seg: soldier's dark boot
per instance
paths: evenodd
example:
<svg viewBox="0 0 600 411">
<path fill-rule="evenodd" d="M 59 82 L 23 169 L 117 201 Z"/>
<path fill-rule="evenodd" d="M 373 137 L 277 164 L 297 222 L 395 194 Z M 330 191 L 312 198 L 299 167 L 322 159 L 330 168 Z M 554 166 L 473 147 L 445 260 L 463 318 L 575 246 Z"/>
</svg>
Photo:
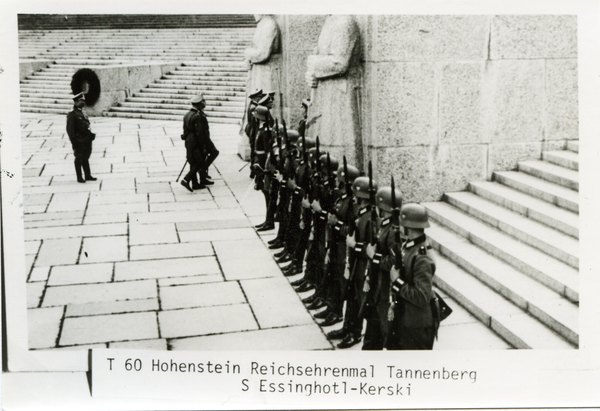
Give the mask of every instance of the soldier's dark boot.
<svg viewBox="0 0 600 411">
<path fill-rule="evenodd" d="M 341 327 L 343 328 L 336 330 L 330 332 L 326 335 L 328 339 L 344 339 L 348 333 L 348 332 L 345 328 Z"/>
<path fill-rule="evenodd" d="M 80 183 L 85 183 L 85 179 L 83 177 L 82 172 L 82 168 L 81 161 L 79 161 L 76 159 L 74 163 L 75 165 L 75 169 L 77 177 L 77 181 Z"/>
<path fill-rule="evenodd" d="M 91 175 L 91 172 L 89 162 L 88 160 L 83 160 L 82 163 L 83 171 L 84 169 L 85 179 L 87 181 L 95 181 L 98 179 Z"/>
<path fill-rule="evenodd" d="M 361 341 L 361 337 L 356 337 L 352 334 L 350 332 L 337 346 L 337 348 L 344 349 L 349 348 L 355 345 Z"/>
<path fill-rule="evenodd" d="M 343 319 L 339 314 L 332 312 L 330 312 L 327 316 L 323 322 L 318 323 L 319 326 L 324 327 L 332 326 L 333 325 L 343 321 Z"/>
</svg>

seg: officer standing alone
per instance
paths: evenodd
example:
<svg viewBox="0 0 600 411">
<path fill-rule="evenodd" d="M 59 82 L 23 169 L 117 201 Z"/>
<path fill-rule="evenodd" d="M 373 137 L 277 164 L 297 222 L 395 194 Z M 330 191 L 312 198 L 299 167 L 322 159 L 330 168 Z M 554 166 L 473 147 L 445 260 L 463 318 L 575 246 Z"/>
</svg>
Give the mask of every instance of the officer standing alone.
<svg viewBox="0 0 600 411">
<path fill-rule="evenodd" d="M 85 103 L 84 93 L 83 92 L 73 96 L 74 104 L 73 110 L 67 114 L 67 122 L 66 129 L 74 151 L 75 160 L 74 161 L 77 179 L 78 183 L 84 183 L 87 181 L 95 181 L 98 179 L 91 175 L 89 161 L 92 151 L 92 142 L 95 138 L 95 134 L 91 132 L 90 126 L 90 122 L 84 111 Z"/>
</svg>

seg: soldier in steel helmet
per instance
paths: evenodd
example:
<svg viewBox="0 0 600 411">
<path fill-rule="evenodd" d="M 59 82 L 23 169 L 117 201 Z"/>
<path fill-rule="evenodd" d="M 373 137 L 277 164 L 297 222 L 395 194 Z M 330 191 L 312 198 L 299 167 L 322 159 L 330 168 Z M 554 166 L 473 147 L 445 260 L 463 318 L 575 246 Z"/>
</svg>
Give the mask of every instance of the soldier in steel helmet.
<svg viewBox="0 0 600 411">
<path fill-rule="evenodd" d="M 392 301 L 388 314 L 392 322 L 387 346 L 388 350 L 432 350 L 436 331 L 430 302 L 434 299 L 433 284 L 433 277 L 435 273 L 435 262 L 428 251 L 429 247 L 425 229 L 429 227 L 427 208 L 417 204 L 407 204 L 402 207 L 400 214 L 400 225 L 406 238 L 401 247 L 402 263 L 403 270 L 399 270 L 394 267 L 390 270 L 390 279 L 392 291 Z"/>
<path fill-rule="evenodd" d="M 368 273 L 369 292 L 367 297 L 370 308 L 366 317 L 367 323 L 362 350 L 380 350 L 384 348 L 388 330 L 388 315 L 390 288 L 390 272 L 395 262 L 393 255 L 389 252 L 396 244 L 400 243 L 400 236 L 392 221 L 392 211 L 401 207 L 402 193 L 394 187 L 386 186 L 379 189 L 376 194 L 376 202 L 381 220 L 378 233 L 376 246 L 367 245 L 367 255 L 371 261 Z"/>
<path fill-rule="evenodd" d="M 84 111 L 85 103 L 85 97 L 83 92 L 73 96 L 74 105 L 73 110 L 67 114 L 67 121 L 66 128 L 74 153 L 75 160 L 74 161 L 77 179 L 78 183 L 84 183 L 87 181 L 95 181 L 98 179 L 91 175 L 89 161 L 92 151 L 92 142 L 95 138 L 95 134 L 90 130 L 90 122 Z"/>
<path fill-rule="evenodd" d="M 346 305 L 343 328 L 347 333 L 336 347 L 340 348 L 349 348 L 360 342 L 363 328 L 363 321 L 361 307 L 365 301 L 366 271 L 370 260 L 366 252 L 368 242 L 371 240 L 372 224 L 370 211 L 375 205 L 371 203 L 369 191 L 369 178 L 361 176 L 355 179 L 352 185 L 352 190 L 358 209 L 356 213 L 357 218 L 355 224 L 356 230 L 345 238 L 348 250 L 349 271 L 344 275 L 348 277 L 350 292 Z M 373 182 L 373 188 L 377 190 L 377 184 Z"/>
<path fill-rule="evenodd" d="M 265 221 L 256 226 L 257 231 L 267 231 L 275 228 L 274 216 L 269 213 L 270 195 L 269 189 L 270 187 L 270 179 L 267 168 L 268 164 L 267 162 L 274 140 L 270 126 L 270 122 L 271 118 L 269 110 L 266 106 L 260 105 L 254 109 L 253 114 L 259 122 L 259 128 L 255 142 L 255 163 L 253 167 L 255 175 L 255 190 L 261 191 L 265 199 Z"/>
</svg>

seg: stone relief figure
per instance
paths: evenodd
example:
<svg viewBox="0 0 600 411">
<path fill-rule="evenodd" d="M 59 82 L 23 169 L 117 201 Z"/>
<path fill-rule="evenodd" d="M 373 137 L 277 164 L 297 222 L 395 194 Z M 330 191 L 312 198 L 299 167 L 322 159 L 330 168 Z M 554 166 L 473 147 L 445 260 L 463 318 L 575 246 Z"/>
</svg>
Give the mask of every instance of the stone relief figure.
<svg viewBox="0 0 600 411">
<path fill-rule="evenodd" d="M 332 15 L 327 17 L 321 31 L 314 54 L 308 57 L 305 79 L 312 89 L 307 125 L 307 136 L 314 138 L 318 136 L 325 150 L 330 151 L 336 158 L 340 158 L 345 154 L 350 162 L 359 166 L 362 161 L 362 146 L 359 111 L 359 89 L 361 82 L 361 69 L 360 30 L 354 16 Z"/>
<path fill-rule="evenodd" d="M 270 112 L 274 118 L 280 118 L 280 71 L 281 49 L 280 30 L 275 18 L 271 15 L 254 15 L 257 25 L 253 38 L 251 47 L 245 50 L 245 61 L 250 65 L 248 83 L 246 89 L 247 95 L 261 89 L 264 93 L 275 92 L 273 108 Z M 241 132 L 243 138 L 238 147 L 238 151 L 242 158 L 247 159 L 249 154 L 249 145 L 248 140 L 243 131 L 245 128 L 248 120 L 245 115 L 242 123 Z M 246 97 L 246 105 L 250 102 Z"/>
</svg>

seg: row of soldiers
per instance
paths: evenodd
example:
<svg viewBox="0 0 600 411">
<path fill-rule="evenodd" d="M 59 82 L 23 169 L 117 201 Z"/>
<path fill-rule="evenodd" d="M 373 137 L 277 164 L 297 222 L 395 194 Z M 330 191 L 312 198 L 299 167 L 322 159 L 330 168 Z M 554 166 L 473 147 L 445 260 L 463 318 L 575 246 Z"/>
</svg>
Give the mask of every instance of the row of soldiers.
<svg viewBox="0 0 600 411">
<path fill-rule="evenodd" d="M 257 231 L 274 230 L 275 222 L 279 223 L 276 237 L 269 242 L 269 249 L 278 250 L 274 255 L 284 275 L 289 277 L 304 274 L 301 279 L 291 282 L 298 294 L 314 290 L 314 294 L 302 299 L 308 310 L 324 309 L 313 314 L 323 328 L 342 322 L 343 328 L 327 333 L 329 340 L 340 340 L 337 348 L 349 348 L 362 341 L 364 319 L 366 323 L 362 350 L 432 349 L 440 320 L 440 310 L 432 286 L 435 264 L 428 251 L 430 247 L 424 231 L 429 226 L 427 210 L 419 204 L 402 204 L 402 195 L 391 178 L 391 184 L 379 188 L 374 180 L 370 162 L 367 177 L 343 158 L 343 164 L 327 153 L 321 152 L 318 137 L 314 140 L 294 130 L 287 130 L 285 123 L 272 118 L 269 108 L 269 96 L 267 92 L 249 113 L 255 118 L 254 133 L 250 138 L 253 144 L 252 173 L 255 179 L 255 189 L 264 193 L 266 208 L 265 222 L 256 226 Z"/>
</svg>

